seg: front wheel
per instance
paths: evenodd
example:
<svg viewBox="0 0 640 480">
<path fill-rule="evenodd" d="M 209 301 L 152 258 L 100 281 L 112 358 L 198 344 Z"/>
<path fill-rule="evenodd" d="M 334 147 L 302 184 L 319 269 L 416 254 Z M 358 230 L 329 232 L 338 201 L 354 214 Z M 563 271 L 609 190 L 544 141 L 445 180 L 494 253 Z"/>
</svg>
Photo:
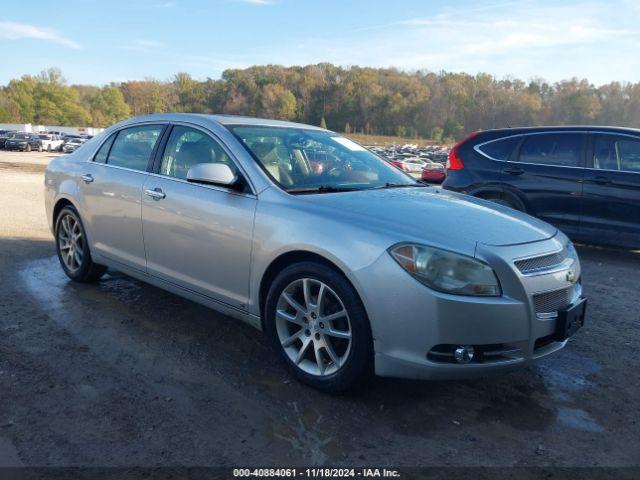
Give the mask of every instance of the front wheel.
<svg viewBox="0 0 640 480">
<path fill-rule="evenodd" d="M 94 263 L 92 259 L 85 231 L 77 211 L 72 206 L 65 206 L 57 217 L 55 229 L 57 252 L 60 263 L 66 275 L 72 280 L 78 282 L 87 282 L 96 281 L 106 273 L 107 267 Z"/>
<path fill-rule="evenodd" d="M 324 391 L 332 392 L 343 391 L 351 388 L 368 377 L 372 370 L 372 339 L 367 315 L 356 291 L 342 275 L 323 264 L 312 262 L 304 262 L 287 267 L 277 276 L 268 293 L 265 311 L 266 329 L 290 372 L 302 382 Z"/>
</svg>

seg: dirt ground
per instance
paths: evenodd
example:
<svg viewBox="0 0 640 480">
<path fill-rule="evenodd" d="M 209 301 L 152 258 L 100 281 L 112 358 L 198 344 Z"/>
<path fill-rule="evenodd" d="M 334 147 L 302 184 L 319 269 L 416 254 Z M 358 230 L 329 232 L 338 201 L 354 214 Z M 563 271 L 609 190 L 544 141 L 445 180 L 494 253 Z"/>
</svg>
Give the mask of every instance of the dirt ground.
<svg viewBox="0 0 640 480">
<path fill-rule="evenodd" d="M 205 308 L 114 272 L 95 285 L 72 285 L 60 270 L 44 215 L 42 165 L 48 161 L 48 154 L 0 154 L 0 465 L 57 466 L 259 465 L 266 466 L 316 465 L 439 466 L 640 466 L 640 316 L 638 306 L 640 287 L 640 252 L 579 247 L 583 264 L 585 293 L 589 298 L 588 325 L 569 342 L 567 348 L 529 368 L 497 378 L 451 382 L 424 382 L 376 379 L 360 391 L 340 396 L 325 395 L 296 383 L 287 374 L 261 333 Z"/>
</svg>

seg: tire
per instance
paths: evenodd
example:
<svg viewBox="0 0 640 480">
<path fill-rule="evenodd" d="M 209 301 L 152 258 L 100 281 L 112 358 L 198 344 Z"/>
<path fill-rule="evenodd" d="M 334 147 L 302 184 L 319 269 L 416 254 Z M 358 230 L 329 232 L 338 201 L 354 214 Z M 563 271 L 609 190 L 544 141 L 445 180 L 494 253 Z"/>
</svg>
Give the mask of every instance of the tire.
<svg viewBox="0 0 640 480">
<path fill-rule="evenodd" d="M 86 234 L 79 215 L 76 209 L 71 206 L 64 206 L 56 218 L 55 229 L 56 249 L 59 261 L 65 273 L 72 281 L 83 283 L 96 281 L 102 277 L 106 271 L 107 267 L 93 262 L 87 240 Z"/>
<path fill-rule="evenodd" d="M 371 331 L 366 312 L 356 291 L 344 276 L 327 266 L 317 262 L 301 262 L 285 268 L 274 280 L 267 295 L 264 318 L 266 331 L 291 374 L 303 383 L 326 392 L 338 392 L 351 389 L 369 378 L 373 371 L 373 352 Z M 304 288 L 308 288 L 309 301 L 305 301 Z"/>
</svg>

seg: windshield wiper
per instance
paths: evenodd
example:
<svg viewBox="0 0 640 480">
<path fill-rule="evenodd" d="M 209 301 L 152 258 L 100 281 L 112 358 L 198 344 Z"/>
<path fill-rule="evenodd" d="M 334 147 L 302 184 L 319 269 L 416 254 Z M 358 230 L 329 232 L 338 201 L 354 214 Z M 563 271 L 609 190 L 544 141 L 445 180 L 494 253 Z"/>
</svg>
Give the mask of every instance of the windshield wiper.
<svg viewBox="0 0 640 480">
<path fill-rule="evenodd" d="M 286 191 L 293 194 L 302 193 L 326 193 L 345 192 L 358 190 L 362 190 L 362 188 L 356 187 L 345 187 L 326 185 L 320 185 L 322 186 L 308 187 L 304 187 L 287 189 Z"/>
<path fill-rule="evenodd" d="M 379 189 L 398 188 L 419 187 L 423 187 L 427 186 L 426 184 L 419 182 L 418 182 L 414 184 L 403 184 L 388 182 L 383 185 L 369 188 L 372 189 Z"/>
</svg>

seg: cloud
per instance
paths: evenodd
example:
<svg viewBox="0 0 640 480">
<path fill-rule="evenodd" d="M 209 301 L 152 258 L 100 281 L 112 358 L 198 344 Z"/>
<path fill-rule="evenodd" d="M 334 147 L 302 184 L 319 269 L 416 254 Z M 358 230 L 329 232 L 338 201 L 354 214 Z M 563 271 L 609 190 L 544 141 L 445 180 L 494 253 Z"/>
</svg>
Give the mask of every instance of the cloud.
<svg viewBox="0 0 640 480">
<path fill-rule="evenodd" d="M 80 49 L 81 47 L 78 43 L 67 38 L 55 30 L 22 23 L 7 21 L 0 21 L 0 39 L 4 38 L 9 40 L 30 39 L 46 40 L 69 48 Z"/>
<path fill-rule="evenodd" d="M 563 2 L 523 0 L 518 2 L 482 3 L 475 9 L 472 4 L 462 12 L 451 7 L 441 7 L 430 14 L 394 19 L 383 25 L 370 25 L 327 36 L 314 32 L 295 40 L 304 48 L 288 45 L 279 49 L 265 48 L 253 52 L 261 61 L 289 64 L 305 64 L 326 61 L 341 65 L 357 65 L 381 67 L 396 67 L 407 70 L 427 69 L 433 71 L 443 70 L 469 73 L 488 72 L 498 76 L 515 76 L 521 78 L 543 77 L 552 80 L 579 76 L 603 83 L 612 79 L 635 81 L 640 80 L 636 53 L 640 46 L 640 27 L 637 23 L 639 7 L 630 8 L 631 0 L 614 0 L 607 2 L 592 0 L 571 0 Z"/>
</svg>

